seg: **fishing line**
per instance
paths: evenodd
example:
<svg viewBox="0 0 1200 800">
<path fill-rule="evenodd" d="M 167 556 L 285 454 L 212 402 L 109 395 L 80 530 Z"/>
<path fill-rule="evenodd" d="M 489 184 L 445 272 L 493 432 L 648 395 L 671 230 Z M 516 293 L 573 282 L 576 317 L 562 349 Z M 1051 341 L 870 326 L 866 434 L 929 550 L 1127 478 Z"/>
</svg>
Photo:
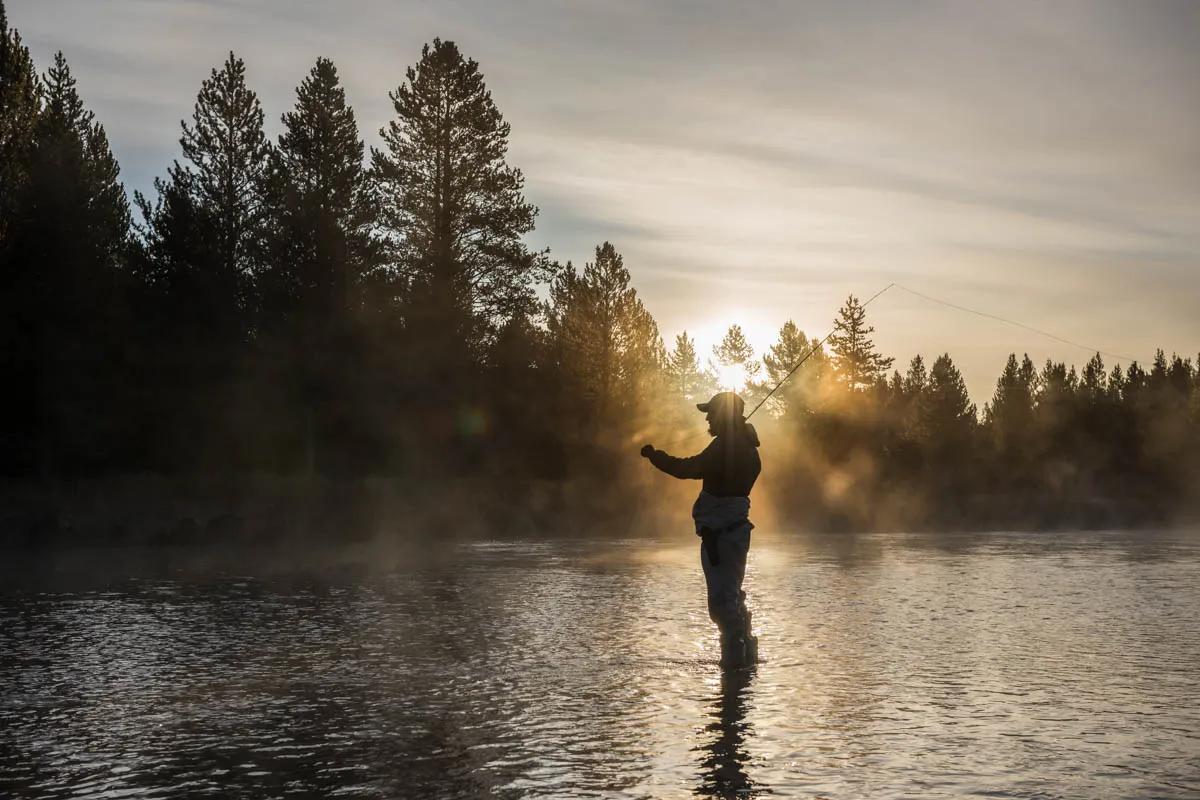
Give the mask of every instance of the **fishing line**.
<svg viewBox="0 0 1200 800">
<path fill-rule="evenodd" d="M 744 419 L 748 421 L 765 403 L 799 368 L 805 361 L 819 350 L 829 338 L 833 336 L 837 329 L 831 331 L 803 356 L 775 385 L 759 402 Z M 898 284 L 890 283 L 862 304 L 861 308 L 865 308 L 878 297 Z"/>
<path fill-rule="evenodd" d="M 893 283 L 887 288 L 895 287 L 916 296 L 935 303 L 968 313 L 1009 324 L 1038 334 L 1056 341 L 1093 353 L 1097 353 L 1119 360 L 1129 362 L 1137 360 L 1129 357 L 1105 351 L 1076 342 L 1020 322 L 989 313 L 980 311 L 934 297 L 912 289 L 900 284 Z"/>
<path fill-rule="evenodd" d="M 977 310 L 932 296 L 893 282 L 889 284 L 861 305 L 863 309 L 877 298 L 892 288 L 898 288 L 910 294 L 931 302 L 961 311 L 1008 324 L 1037 334 L 1067 345 L 1122 361 L 1131 362 L 1136 360 L 1131 357 L 1106 351 L 1067 339 L 1047 331 L 998 315 Z M 807 359 L 817 352 L 834 333 L 836 329 L 828 334 L 798 361 L 753 409 L 745 418 L 747 420 L 764 405 L 767 400 L 788 380 Z"/>
</svg>

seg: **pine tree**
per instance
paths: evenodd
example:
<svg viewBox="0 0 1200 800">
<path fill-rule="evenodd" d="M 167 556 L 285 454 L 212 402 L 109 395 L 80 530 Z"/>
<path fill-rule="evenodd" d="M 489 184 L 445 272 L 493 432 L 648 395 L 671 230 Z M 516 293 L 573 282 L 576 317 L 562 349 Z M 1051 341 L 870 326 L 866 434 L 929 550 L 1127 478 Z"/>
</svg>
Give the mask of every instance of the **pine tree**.
<svg viewBox="0 0 1200 800">
<path fill-rule="evenodd" d="M 272 154 L 270 174 L 266 182 L 267 224 L 267 260 L 259 282 L 262 298 L 264 343 L 293 370 L 302 398 L 306 463 L 310 472 L 317 467 L 319 430 L 329 427 L 333 408 L 341 409 L 340 418 L 354 418 L 344 410 L 353 399 L 346 396 L 347 370 L 353 370 L 360 328 L 379 262 L 377 245 L 371 234 L 376 223 L 375 199 L 363 163 L 364 150 L 352 109 L 348 107 L 334 63 L 322 57 L 297 89 L 296 107 L 281 117 L 284 129 Z"/>
<path fill-rule="evenodd" d="M 153 266 L 158 278 L 167 278 L 162 272 L 181 271 L 194 273 L 189 282 L 202 284 L 210 302 L 216 305 L 214 327 L 222 329 L 222 338 L 251 336 L 256 302 L 252 283 L 262 261 L 266 218 L 264 198 L 271 149 L 263 131 L 263 112 L 256 94 L 246 86 L 244 62 L 231 52 L 219 70 L 214 68 L 197 95 L 191 125 L 183 121 L 180 143 L 185 163 L 176 162 L 170 167 L 168 181 L 155 181 L 159 199 L 153 209 L 140 194 L 137 199 L 145 221 L 143 230 L 148 248 L 159 262 Z"/>
<path fill-rule="evenodd" d="M 182 124 L 181 148 L 188 163 L 179 173 L 179 182 L 190 190 L 198 206 L 207 210 L 214 219 L 219 254 L 223 268 L 232 273 L 251 276 L 258 265 L 264 210 L 261 198 L 271 151 L 263 129 L 264 114 L 256 94 L 245 85 L 245 63 L 231 51 L 221 69 L 214 68 L 209 78 L 202 83 L 193 114 L 193 125 Z"/>
<path fill-rule="evenodd" d="M 1119 402 L 1123 400 L 1125 392 L 1125 376 L 1119 364 L 1114 365 L 1108 376 L 1108 380 L 1106 389 L 1110 397 L 1115 401 Z"/>
<path fill-rule="evenodd" d="M 902 382 L 903 391 L 913 397 L 918 397 L 924 394 L 928 384 L 929 376 L 922 356 L 918 354 L 912 359 Z"/>
<path fill-rule="evenodd" d="M 17 193 L 25 178 L 34 141 L 34 134 L 41 108 L 41 99 L 39 83 L 32 59 L 18 32 L 8 28 L 3 0 L 0 0 L 0 259 L 2 259 L 8 226 L 16 210 L 15 206 Z"/>
<path fill-rule="evenodd" d="M 963 378 L 947 353 L 936 359 L 926 375 L 922 359 L 915 358 L 910 368 L 905 395 L 909 403 L 909 431 L 896 453 L 918 481 L 917 485 L 922 488 L 933 519 L 954 519 L 961 511 L 958 502 L 963 492 L 973 487 L 974 473 L 974 441 L 977 425 L 976 407 L 970 402 Z"/>
<path fill-rule="evenodd" d="M 1094 404 L 1106 398 L 1107 392 L 1107 375 L 1101 354 L 1097 353 L 1087 363 L 1083 371 L 1080 386 L 1081 397 L 1088 403 Z"/>
<path fill-rule="evenodd" d="M 1065 439 L 1074 433 L 1069 430 L 1076 408 L 1076 396 L 1078 385 L 1077 375 L 1073 366 L 1069 367 L 1063 362 L 1057 362 L 1047 359 L 1039 376 L 1035 407 L 1035 418 L 1043 447 L 1059 450 L 1067 446 Z"/>
<path fill-rule="evenodd" d="M 371 234 L 376 222 L 376 202 L 363 163 L 364 149 L 352 109 L 348 105 L 333 62 L 320 58 L 297 90 L 296 107 L 281 117 L 284 129 L 273 152 L 270 184 L 272 261 L 269 267 L 275 290 L 285 296 L 276 298 L 276 313 L 300 315 L 308 325 L 324 329 L 345 324 L 348 317 L 364 306 L 369 277 L 377 265 L 377 248 Z"/>
<path fill-rule="evenodd" d="M 25 189 L 34 148 L 35 133 L 41 109 L 41 92 L 33 61 L 18 32 L 8 28 L 4 4 L 0 1 L 0 372 L 4 375 L 8 390 L 0 394 L 0 441 L 6 441 L 0 460 L 0 472 L 28 472 L 36 459 L 30 425 L 37 412 L 33 385 L 36 379 L 35 357 L 30 351 L 25 318 L 30 308 L 31 275 L 29 262 L 16 251 L 17 239 L 24 239 L 20 224 L 13 226 L 21 215 L 20 201 L 28 196 Z"/>
<path fill-rule="evenodd" d="M 543 352 L 546 346 L 544 332 L 537 327 L 527 312 L 518 312 L 508 319 L 499 329 L 492 348 L 489 363 L 493 371 L 493 386 L 511 398 L 506 410 L 513 411 L 522 409 L 527 412 L 535 412 L 528 400 L 531 395 L 528 390 L 533 382 L 533 375 L 544 361 Z"/>
<path fill-rule="evenodd" d="M 670 386 L 677 395 L 691 403 L 710 397 L 715 391 L 716 381 L 710 373 L 701 367 L 693 339 L 684 331 L 676 337 L 675 346 L 666 357 L 665 373 Z"/>
<path fill-rule="evenodd" d="M 745 337 L 740 325 L 732 324 L 729 328 L 720 343 L 713 348 L 713 353 L 719 363 L 723 366 L 745 365 L 753 356 L 753 349 Z"/>
<path fill-rule="evenodd" d="M 549 337 L 555 349 L 557 366 L 587 401 L 595 420 L 602 423 L 631 416 L 651 388 L 646 382 L 656 381 L 665 357 L 656 324 L 637 296 L 622 258 L 610 242 L 606 242 L 596 248 L 594 260 L 578 273 L 570 263 L 552 282 L 546 311 Z"/>
<path fill-rule="evenodd" d="M 1191 390 L 1193 379 L 1193 368 L 1190 358 L 1185 358 L 1173 353 L 1168 374 L 1168 381 L 1171 387 L 1180 398 L 1186 398 Z"/>
<path fill-rule="evenodd" d="M 765 380 L 752 382 L 749 393 L 754 396 L 762 396 L 778 385 L 778 389 L 768 402 L 768 406 L 773 414 L 780 417 L 790 411 L 803 412 L 810 411 L 816 401 L 820 382 L 825 370 L 826 356 L 818 341 L 808 339 L 792 320 L 787 320 L 780 329 L 778 341 L 771 346 L 762 359 L 766 374 Z M 794 374 L 787 378 L 789 371 L 804 359 Z"/>
<path fill-rule="evenodd" d="M 1154 359 L 1148 377 L 1149 384 L 1152 389 L 1159 389 L 1166 385 L 1168 368 L 1165 354 L 1162 348 L 1156 349 Z"/>
<path fill-rule="evenodd" d="M 197 321 L 202 327 L 206 318 L 220 338 L 243 338 L 253 332 L 253 278 L 261 265 L 265 225 L 264 193 L 271 149 L 263 130 L 263 112 L 257 96 L 245 84 L 245 63 L 231 52 L 220 69 L 214 68 L 197 95 L 192 124 L 183 123 L 180 144 L 186 162 L 172 164 L 167 181 L 155 181 L 159 199 L 153 208 L 139 194 L 138 201 L 145 222 L 143 232 L 152 262 L 150 280 L 164 284 L 177 283 L 184 302 L 199 303 L 204 310 Z"/>
<path fill-rule="evenodd" d="M 753 358 L 754 351 L 739 324 L 731 324 L 721 341 L 713 347 L 713 356 L 720 366 L 741 368 L 741 386 L 726 386 L 722 388 L 737 391 L 742 391 L 751 386 L 756 379 L 761 368 L 759 362 Z"/>
<path fill-rule="evenodd" d="M 834 323 L 834 331 L 828 339 L 834 368 L 845 386 L 852 391 L 861 391 L 874 384 L 891 368 L 894 359 L 879 355 L 870 336 L 875 328 L 866 324 L 865 309 L 854 295 L 850 295 L 839 311 Z"/>
<path fill-rule="evenodd" d="M 202 82 L 190 124 L 182 121 L 180 145 L 185 160 L 172 163 L 166 180 L 155 180 L 157 197 L 152 205 L 141 193 L 134 195 L 140 210 L 138 272 L 145 286 L 143 327 L 148 347 L 146 394 L 160 428 L 150 430 L 147 446 L 156 451 L 157 467 L 176 466 L 212 458 L 229 464 L 231 451 L 251 451 L 250 432 L 220 405 L 230 401 L 241 371 L 245 369 L 258 322 L 258 299 L 255 283 L 264 261 L 267 214 L 265 195 L 271 149 L 263 131 L 263 113 L 256 95 L 245 84 L 245 63 L 232 54 Z"/>
<path fill-rule="evenodd" d="M 923 422 L 923 412 L 929 381 L 929 375 L 923 357 L 919 354 L 913 357 L 905 374 L 896 387 L 899 395 L 897 402 L 899 406 L 898 413 L 899 421 L 904 433 L 909 440 L 919 440 L 924 437 Z"/>
<path fill-rule="evenodd" d="M 991 431 L 995 443 L 1000 453 L 1015 455 L 1023 452 L 1029 446 L 1034 412 L 1034 399 L 1037 388 L 1037 374 L 1027 354 L 1019 365 L 1014 353 L 1010 354 L 989 405 L 984 410 L 985 423 Z M 1006 466 L 1010 468 L 1023 468 L 1022 464 L 1010 462 Z"/>
<path fill-rule="evenodd" d="M 547 368 L 545 331 L 536 325 L 527 310 L 516 313 L 501 325 L 491 346 L 487 366 L 487 400 L 485 405 L 493 419 L 504 421 L 492 429 L 491 457 L 501 459 L 506 472 L 517 467 L 520 475 L 534 474 L 549 477 L 562 477 L 554 444 L 562 433 L 547 423 L 547 417 L 553 414 L 556 397 L 553 370 Z"/>
<path fill-rule="evenodd" d="M 381 130 L 386 150 L 372 150 L 373 172 L 380 186 L 382 223 L 389 235 L 394 266 L 415 291 L 409 314 L 423 318 L 427 336 L 471 338 L 531 300 L 534 283 L 550 277 L 550 264 L 542 254 L 529 252 L 521 237 L 533 230 L 537 209 L 523 198 L 524 179 L 520 171 L 506 163 L 510 127 L 496 107 L 475 61 L 464 58 L 454 43 L 437 39 L 423 48 L 420 62 L 406 72 L 406 82 L 390 95 L 397 117 Z"/>
<path fill-rule="evenodd" d="M 85 107 L 64 56 L 60 51 L 42 81 L 42 110 L 38 117 L 23 180 L 15 194 L 5 250 L 6 281 L 16 304 L 8 321 L 18 333 L 21 363 L 16 369 L 17 383 L 25 385 L 33 411 L 28 431 L 37 441 L 39 469 L 45 475 L 84 465 L 92 466 L 111 457 L 106 436 L 113 436 L 114 413 L 95 413 L 106 408 L 113 395 L 111 382 L 120 366 L 113 362 L 128 237 L 129 211 L 117 166 L 103 129 Z"/>
<path fill-rule="evenodd" d="M 962 376 L 948 354 L 943 354 L 936 359 L 928 375 L 928 381 L 923 390 L 920 408 L 920 429 L 928 441 L 934 443 L 935 448 L 947 453 L 965 446 L 977 423 L 976 407 L 971 402 Z"/>
<path fill-rule="evenodd" d="M 1191 451 L 1193 454 L 1200 453 L 1200 354 L 1198 354 L 1196 360 L 1197 367 L 1193 375 L 1193 382 L 1190 390 L 1189 409 L 1189 415 L 1192 429 L 1190 437 L 1193 443 Z M 1200 463 L 1196 463 L 1194 472 L 1200 477 Z"/>
</svg>

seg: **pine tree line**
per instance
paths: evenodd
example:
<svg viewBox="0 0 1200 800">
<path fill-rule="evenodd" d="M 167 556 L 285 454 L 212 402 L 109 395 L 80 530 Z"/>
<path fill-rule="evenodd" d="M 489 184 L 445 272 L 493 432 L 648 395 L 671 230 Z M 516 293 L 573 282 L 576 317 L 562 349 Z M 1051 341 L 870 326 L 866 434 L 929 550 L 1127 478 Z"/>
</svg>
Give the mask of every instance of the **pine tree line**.
<svg viewBox="0 0 1200 800">
<path fill-rule="evenodd" d="M 395 117 L 380 131 L 381 148 L 367 148 L 332 61 L 317 59 L 272 141 L 244 62 L 233 53 L 201 83 L 191 119 L 181 123 L 179 157 L 146 195 L 127 201 L 102 124 L 87 110 L 63 54 L 40 76 L 18 33 L 8 28 L 0 2 L 0 341 L 9 387 L 0 406 L 0 467 L 8 476 L 54 478 L 136 472 L 439 476 L 481 475 L 566 482 L 619 473 L 636 439 L 699 425 L 693 405 L 735 374 L 749 405 L 756 404 L 809 350 L 817 350 L 754 418 L 764 436 L 771 499 L 811 525 L 840 527 L 1158 522 L 1188 507 L 1200 474 L 1200 376 L 1190 360 L 1160 353 L 1148 371 L 1136 364 L 1107 371 L 1098 354 L 1083 369 L 1010 357 L 989 404 L 978 414 L 950 357 L 914 358 L 902 375 L 876 348 L 861 302 L 849 297 L 824 348 L 789 321 L 760 359 L 736 324 L 706 358 L 685 331 L 668 352 L 614 244 L 603 242 L 582 269 L 526 245 L 539 211 L 524 198 L 524 175 L 506 161 L 510 128 L 491 99 L 478 64 L 436 38 L 390 96 Z"/>
</svg>

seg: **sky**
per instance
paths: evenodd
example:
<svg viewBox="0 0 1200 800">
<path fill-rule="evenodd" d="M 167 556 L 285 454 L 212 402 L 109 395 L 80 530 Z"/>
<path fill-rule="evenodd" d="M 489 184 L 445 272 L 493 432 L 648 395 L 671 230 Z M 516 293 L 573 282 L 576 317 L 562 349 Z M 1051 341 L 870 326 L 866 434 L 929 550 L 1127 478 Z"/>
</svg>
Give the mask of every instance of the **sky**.
<svg viewBox="0 0 1200 800">
<path fill-rule="evenodd" d="M 1158 347 L 1196 357 L 1200 337 L 1200 3 L 1106 2 L 656 2 L 317 0 L 7 0 L 10 24 L 19 29 L 43 71 L 58 48 L 68 57 L 85 101 L 107 130 L 128 190 L 146 190 L 178 155 L 179 121 L 189 116 L 200 83 L 231 49 L 247 61 L 248 81 L 263 101 L 272 135 L 317 56 L 335 60 L 369 146 L 393 113 L 388 96 L 434 36 L 452 40 L 479 63 L 497 105 L 511 126 L 509 161 L 525 173 L 527 198 L 542 210 L 529 244 L 581 265 L 605 239 L 615 244 L 668 344 L 685 328 L 706 353 L 731 322 L 740 323 L 756 348 L 765 349 L 788 318 L 811 336 L 825 336 L 839 305 L 852 293 L 864 299 L 893 282 L 950 302 L 1009 318 L 1099 350 L 1149 361 Z M 875 342 L 903 368 L 913 354 L 951 353 L 981 409 L 1009 352 L 1083 364 L 1090 352 L 892 290 L 869 307 Z"/>
</svg>

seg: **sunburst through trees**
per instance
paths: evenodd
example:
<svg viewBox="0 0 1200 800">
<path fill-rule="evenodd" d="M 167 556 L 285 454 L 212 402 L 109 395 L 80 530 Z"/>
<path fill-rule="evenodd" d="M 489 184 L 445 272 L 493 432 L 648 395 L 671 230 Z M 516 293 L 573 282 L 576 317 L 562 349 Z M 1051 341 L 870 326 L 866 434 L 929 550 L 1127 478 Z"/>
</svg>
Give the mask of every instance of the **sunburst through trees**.
<svg viewBox="0 0 1200 800">
<path fill-rule="evenodd" d="M 478 65 L 449 41 L 433 39 L 391 94 L 394 115 L 369 156 L 332 61 L 320 58 L 301 81 L 277 142 L 268 140 L 251 68 L 233 52 L 203 81 L 179 142 L 180 160 L 169 165 L 133 224 L 104 129 L 87 106 L 61 53 L 41 77 L 0 4 L 0 329 L 8 388 L 0 407 L 0 467 L 9 476 L 55 479 L 151 471 L 166 474 L 389 475 L 426 488 L 451 480 L 491 476 L 512 509 L 537 479 L 565 488 L 601 479 L 608 492 L 624 492 L 632 440 L 659 431 L 704 432 L 694 405 L 720 386 L 743 391 L 750 406 L 774 387 L 806 352 L 817 350 L 759 412 L 770 497 L 796 520 L 819 526 L 1159 523 L 1192 506 L 1200 476 L 1200 378 L 1191 359 L 1160 353 L 1151 366 L 1107 366 L 1097 354 L 1080 372 L 1065 364 L 1011 356 L 979 414 L 950 355 L 912 359 L 902 375 L 875 346 L 865 310 L 853 295 L 838 309 L 826 347 L 789 320 L 762 354 L 733 323 L 708 358 L 685 331 L 667 349 L 636 285 L 638 264 L 627 264 L 616 243 L 602 242 L 581 269 L 530 246 L 538 210 L 525 198 L 525 176 L 508 159 L 509 130 Z"/>
</svg>

